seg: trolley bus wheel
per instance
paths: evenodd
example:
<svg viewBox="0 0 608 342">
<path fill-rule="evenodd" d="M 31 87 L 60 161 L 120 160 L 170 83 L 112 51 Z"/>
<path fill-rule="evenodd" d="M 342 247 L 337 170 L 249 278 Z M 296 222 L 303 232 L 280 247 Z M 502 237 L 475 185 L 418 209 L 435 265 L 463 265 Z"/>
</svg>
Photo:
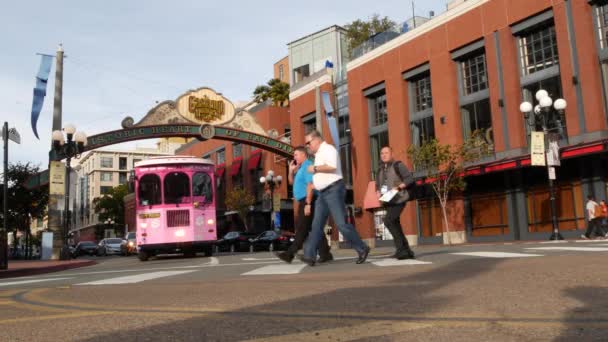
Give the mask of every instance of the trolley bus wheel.
<svg viewBox="0 0 608 342">
<path fill-rule="evenodd" d="M 147 252 L 143 251 L 139 251 L 138 256 L 139 260 L 142 261 L 147 261 L 149 258 L 149 254 Z"/>
</svg>

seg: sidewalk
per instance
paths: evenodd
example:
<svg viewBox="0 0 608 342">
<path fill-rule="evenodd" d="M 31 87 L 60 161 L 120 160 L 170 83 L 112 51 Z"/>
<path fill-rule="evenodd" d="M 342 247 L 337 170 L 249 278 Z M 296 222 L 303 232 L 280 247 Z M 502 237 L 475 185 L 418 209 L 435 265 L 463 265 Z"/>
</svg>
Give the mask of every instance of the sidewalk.
<svg viewBox="0 0 608 342">
<path fill-rule="evenodd" d="M 93 260 L 71 260 L 67 261 L 51 260 L 47 261 L 35 260 L 9 260 L 8 266 L 8 270 L 0 270 L 0 279 L 5 278 L 28 276 L 60 271 L 70 269 L 94 265 L 98 263 Z"/>
</svg>

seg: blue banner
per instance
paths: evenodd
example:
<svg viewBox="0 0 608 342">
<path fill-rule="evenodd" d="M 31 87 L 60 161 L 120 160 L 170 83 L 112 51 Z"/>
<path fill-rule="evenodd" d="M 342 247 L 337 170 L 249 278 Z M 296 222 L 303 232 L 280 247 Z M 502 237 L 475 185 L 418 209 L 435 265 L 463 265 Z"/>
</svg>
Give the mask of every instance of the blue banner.
<svg viewBox="0 0 608 342">
<path fill-rule="evenodd" d="M 46 89 L 51 68 L 52 61 L 54 56 L 46 55 L 41 55 L 41 61 L 38 72 L 36 78 L 36 85 L 33 91 L 33 96 L 31 116 L 31 125 L 35 136 L 39 139 L 37 128 L 37 122 L 44 103 L 44 98 L 46 95 Z"/>
</svg>

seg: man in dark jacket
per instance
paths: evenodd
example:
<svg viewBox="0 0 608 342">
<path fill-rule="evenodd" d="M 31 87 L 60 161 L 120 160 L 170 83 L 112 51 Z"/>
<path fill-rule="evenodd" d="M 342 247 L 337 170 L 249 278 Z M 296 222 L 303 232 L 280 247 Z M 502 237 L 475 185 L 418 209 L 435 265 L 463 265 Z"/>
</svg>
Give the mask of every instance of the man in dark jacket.
<svg viewBox="0 0 608 342">
<path fill-rule="evenodd" d="M 382 202 L 386 210 L 386 215 L 384 221 L 385 226 L 388 228 L 393 237 L 396 249 L 395 255 L 391 256 L 399 260 L 416 258 L 410 247 L 401 227 L 400 216 L 407 202 L 411 199 L 408 190 L 415 183 L 412 174 L 402 162 L 394 160 L 391 147 L 385 145 L 380 152 L 381 164 L 377 172 L 376 187 L 377 194 L 379 199 L 385 194 L 392 190 L 397 192 L 388 202 Z"/>
</svg>

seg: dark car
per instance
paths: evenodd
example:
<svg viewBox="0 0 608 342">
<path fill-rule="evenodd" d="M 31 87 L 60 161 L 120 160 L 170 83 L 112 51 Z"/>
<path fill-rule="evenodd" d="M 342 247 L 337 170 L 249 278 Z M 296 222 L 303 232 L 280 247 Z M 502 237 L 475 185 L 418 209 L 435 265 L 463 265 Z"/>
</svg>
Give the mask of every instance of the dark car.
<svg viewBox="0 0 608 342">
<path fill-rule="evenodd" d="M 81 241 L 74 247 L 72 251 L 72 255 L 74 258 L 79 256 L 86 255 L 91 255 L 91 256 L 96 254 L 97 246 L 96 242 L 90 241 Z"/>
<path fill-rule="evenodd" d="M 286 250 L 294 241 L 293 237 L 285 235 L 280 234 L 273 230 L 269 230 L 263 232 L 255 238 L 251 239 L 250 242 L 254 250 L 267 250 L 271 251 L 276 250 Z"/>
<path fill-rule="evenodd" d="M 137 232 L 128 232 L 125 237 L 121 244 L 121 255 L 126 256 L 133 254 L 137 254 L 136 233 Z"/>
<path fill-rule="evenodd" d="M 238 231 L 232 231 L 234 232 L 229 232 L 221 239 L 216 242 L 216 247 L 217 245 L 219 251 L 228 251 L 232 252 L 239 251 L 249 251 L 250 244 L 249 240 L 255 236 L 254 234 L 246 232 Z"/>
</svg>

